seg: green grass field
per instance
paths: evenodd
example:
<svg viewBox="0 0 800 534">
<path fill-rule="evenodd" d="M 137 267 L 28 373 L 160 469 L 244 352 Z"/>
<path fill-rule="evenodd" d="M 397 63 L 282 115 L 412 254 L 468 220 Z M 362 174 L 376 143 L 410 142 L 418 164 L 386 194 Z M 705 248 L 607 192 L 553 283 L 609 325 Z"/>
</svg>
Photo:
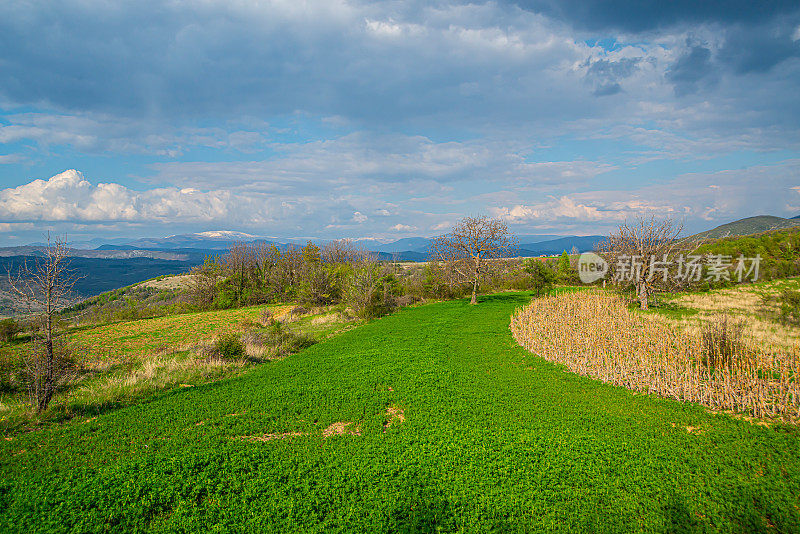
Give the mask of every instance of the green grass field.
<svg viewBox="0 0 800 534">
<path fill-rule="evenodd" d="M 409 308 L 337 336 L 283 360 L 270 362 L 234 378 L 166 392 L 131 406 L 0 440 L 0 532 L 124 531 L 472 531 L 796 531 L 800 530 L 800 433 L 796 427 L 756 425 L 724 415 L 709 414 L 702 407 L 630 392 L 566 372 L 515 345 L 507 328 L 511 312 L 528 301 L 528 293 L 509 293 L 485 298 L 477 307 L 460 300 Z M 323 432 L 337 422 L 345 434 L 325 437 Z"/>
</svg>

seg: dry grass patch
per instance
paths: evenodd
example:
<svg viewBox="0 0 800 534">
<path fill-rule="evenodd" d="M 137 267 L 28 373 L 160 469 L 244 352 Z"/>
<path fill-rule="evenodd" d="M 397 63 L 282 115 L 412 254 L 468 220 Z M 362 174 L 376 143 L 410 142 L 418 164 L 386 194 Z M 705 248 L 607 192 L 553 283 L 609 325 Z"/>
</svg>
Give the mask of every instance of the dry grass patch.
<svg viewBox="0 0 800 534">
<path fill-rule="evenodd" d="M 252 442 L 266 442 L 276 440 L 283 440 L 306 435 L 305 433 L 299 432 L 287 432 L 283 433 L 276 433 L 259 435 L 239 436 L 239 439 Z"/>
<path fill-rule="evenodd" d="M 386 432 L 390 426 L 396 423 L 401 423 L 405 421 L 404 409 L 394 406 L 388 406 L 386 412 L 386 419 L 383 425 L 384 432 Z"/>
<path fill-rule="evenodd" d="M 249 364 L 243 361 L 228 361 L 210 358 L 198 359 L 183 355 L 163 355 L 150 357 L 142 361 L 141 365 L 125 373 L 100 377 L 91 381 L 87 384 L 77 388 L 71 397 L 71 401 L 87 405 L 98 405 L 118 399 L 140 396 L 149 392 L 177 387 L 189 388 L 194 386 L 185 382 L 201 379 L 205 380 L 229 374 L 242 369 Z"/>
<path fill-rule="evenodd" d="M 668 316 L 656 315 L 663 323 L 697 334 L 709 324 L 718 320 L 722 316 L 726 316 L 735 321 L 740 319 L 744 324 L 744 335 L 755 343 L 781 350 L 800 351 L 800 329 L 780 322 L 777 318 L 778 314 L 778 306 L 765 297 L 778 295 L 787 284 L 795 286 L 795 280 L 788 280 L 756 285 L 743 285 L 732 288 L 716 290 L 701 294 L 687 294 L 670 299 L 670 303 L 689 309 L 698 310 L 696 314 L 686 317 L 676 318 Z"/>
<path fill-rule="evenodd" d="M 167 289 L 169 290 L 186 288 L 190 286 L 192 281 L 192 275 L 188 274 L 169 276 L 159 279 L 146 281 L 138 285 L 146 287 L 157 289 Z"/>
<path fill-rule="evenodd" d="M 351 422 L 335 422 L 322 431 L 325 438 L 337 435 L 361 435 L 361 426 Z"/>
<path fill-rule="evenodd" d="M 341 314 L 337 312 L 331 313 L 317 316 L 311 319 L 310 324 L 314 326 L 319 326 L 326 325 L 343 322 L 346 322 L 348 319 Z"/>
</svg>

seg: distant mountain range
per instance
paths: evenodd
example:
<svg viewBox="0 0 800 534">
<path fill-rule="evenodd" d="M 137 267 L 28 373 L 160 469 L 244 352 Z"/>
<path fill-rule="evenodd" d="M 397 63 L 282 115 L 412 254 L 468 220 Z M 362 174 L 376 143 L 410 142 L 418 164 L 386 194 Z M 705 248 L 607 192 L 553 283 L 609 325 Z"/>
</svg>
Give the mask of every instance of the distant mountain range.
<svg viewBox="0 0 800 534">
<path fill-rule="evenodd" d="M 283 250 L 291 246 L 303 246 L 309 239 L 303 238 L 288 239 L 254 235 L 235 231 L 219 230 L 163 237 L 96 239 L 70 244 L 73 257 L 115 259 L 145 258 L 201 263 L 206 255 L 219 255 L 238 242 L 274 245 Z M 599 235 L 581 236 L 562 236 L 550 234 L 524 234 L 516 236 L 519 256 L 551 255 L 576 249 L 580 252 L 592 250 L 605 238 Z M 737 220 L 691 236 L 685 239 L 700 240 L 746 235 L 800 225 L 800 215 L 790 219 L 765 215 L 761 215 Z M 381 259 L 405 261 L 425 261 L 429 255 L 432 238 L 410 237 L 388 242 L 370 238 L 352 240 L 354 245 L 378 253 Z M 43 244 L 36 243 L 28 246 L 0 248 L 0 257 L 40 255 Z M 311 239 L 315 244 L 322 245 L 328 240 Z"/>
<path fill-rule="evenodd" d="M 229 231 L 212 231 L 199 233 L 176 235 L 160 238 L 94 240 L 70 244 L 75 257 L 112 258 L 147 257 L 158 259 L 173 259 L 181 261 L 202 261 L 205 256 L 221 254 L 237 242 L 274 245 L 283 250 L 291 246 L 303 245 L 309 240 L 301 239 L 280 239 Z M 558 254 L 565 250 L 570 251 L 575 247 L 581 252 L 593 249 L 598 242 L 602 240 L 603 236 L 561 236 L 545 234 L 541 235 L 517 235 L 519 256 L 532 256 Z M 425 261 L 430 253 L 431 238 L 414 237 L 383 243 L 375 239 L 353 239 L 353 245 L 378 253 L 381 259 L 405 261 Z M 39 254 L 43 244 L 38 243 L 25 247 L 11 247 L 0 250 L 0 256 Z M 322 246 L 328 240 L 311 240 Z"/>
</svg>

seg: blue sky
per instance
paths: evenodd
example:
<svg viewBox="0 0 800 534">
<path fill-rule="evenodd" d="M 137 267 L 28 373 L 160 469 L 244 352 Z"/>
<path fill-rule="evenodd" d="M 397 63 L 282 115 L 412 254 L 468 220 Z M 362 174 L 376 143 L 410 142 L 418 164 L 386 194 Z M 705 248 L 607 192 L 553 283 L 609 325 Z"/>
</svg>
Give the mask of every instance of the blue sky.
<svg viewBox="0 0 800 534">
<path fill-rule="evenodd" d="M 702 230 L 741 217 L 760 214 L 800 215 L 800 8 L 796 2 L 533 1 L 489 3 L 176 1 L 166 2 L 69 0 L 62 2 L 7 2 L 0 4 L 0 246 L 36 241 L 48 230 L 79 240 L 94 237 L 155 236 L 223 229 L 279 237 L 374 237 L 386 239 L 443 233 L 462 216 L 482 213 L 504 218 L 517 233 L 600 234 L 629 218 L 652 214 L 684 221 L 687 231 Z"/>
</svg>

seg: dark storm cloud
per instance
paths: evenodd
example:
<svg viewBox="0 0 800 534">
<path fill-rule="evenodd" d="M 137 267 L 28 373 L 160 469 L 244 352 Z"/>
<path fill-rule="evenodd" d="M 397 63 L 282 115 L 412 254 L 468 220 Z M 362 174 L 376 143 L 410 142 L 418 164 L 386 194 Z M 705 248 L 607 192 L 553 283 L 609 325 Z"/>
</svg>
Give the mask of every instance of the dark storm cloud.
<svg viewBox="0 0 800 534">
<path fill-rule="evenodd" d="M 798 26 L 789 24 L 784 21 L 780 21 L 776 25 L 742 26 L 732 28 L 728 31 L 726 41 L 719 54 L 720 61 L 733 67 L 736 73 L 742 74 L 753 72 L 760 73 L 768 71 L 776 65 L 792 57 L 800 57 L 800 39 L 797 39 Z"/>
<path fill-rule="evenodd" d="M 713 71 L 711 63 L 711 50 L 700 44 L 694 44 L 687 41 L 687 50 L 672 66 L 666 74 L 668 80 L 674 84 L 676 92 L 679 95 L 697 92 L 700 82 L 709 77 Z"/>
<path fill-rule="evenodd" d="M 800 40 L 797 35 L 800 18 L 800 4 L 796 1 L 775 0 L 767 1 L 737 0 L 702 1 L 688 0 L 671 1 L 655 0 L 602 0 L 594 1 L 572 0 L 532 0 L 512 3 L 524 9 L 542 13 L 567 23 L 580 30 L 614 34 L 618 32 L 636 33 L 677 31 L 702 25 L 711 25 L 720 29 L 725 41 L 718 56 L 719 67 L 729 69 L 738 74 L 753 72 L 764 72 L 787 59 L 800 56 Z M 691 61 L 701 61 L 702 50 L 697 50 Z M 676 66 L 678 71 L 692 68 L 691 64 Z M 679 90 L 691 93 L 692 87 L 686 85 Z M 679 75 L 693 76 L 687 70 Z"/>
<path fill-rule="evenodd" d="M 660 29 L 682 24 L 714 23 L 727 24 L 755 24 L 778 17 L 797 16 L 800 7 L 796 0 L 768 0 L 764 1 L 744 0 L 716 0 L 708 1 L 686 0 L 598 0 L 594 1 L 576 0 L 523 0 L 510 2 L 524 9 L 543 13 L 565 21 L 579 28 L 595 31 L 614 30 L 634 33 Z"/>
</svg>

